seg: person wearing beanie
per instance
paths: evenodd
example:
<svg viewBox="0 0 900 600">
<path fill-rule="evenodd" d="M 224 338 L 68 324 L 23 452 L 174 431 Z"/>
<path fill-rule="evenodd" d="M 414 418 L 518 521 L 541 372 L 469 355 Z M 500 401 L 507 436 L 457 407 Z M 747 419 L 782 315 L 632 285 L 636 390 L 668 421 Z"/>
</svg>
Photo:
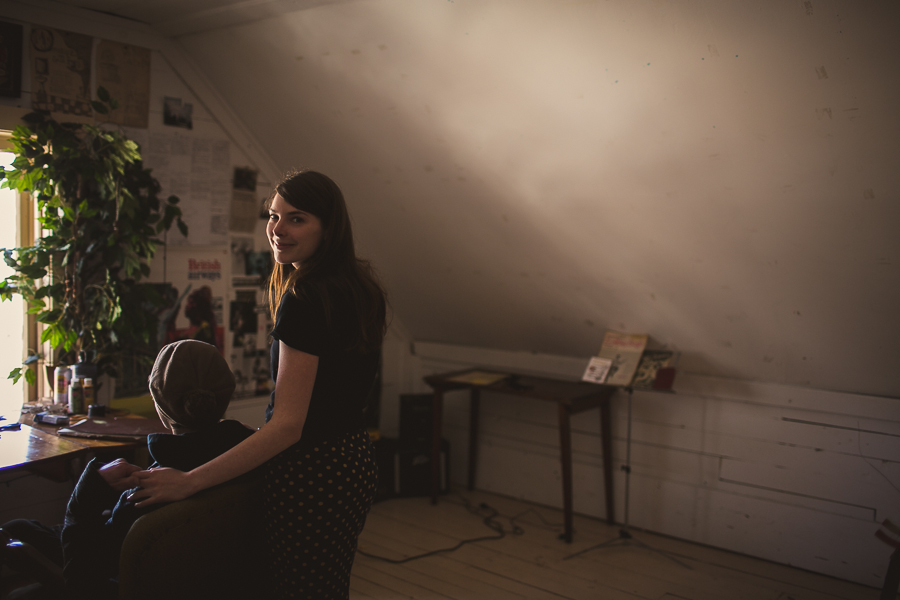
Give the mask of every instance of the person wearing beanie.
<svg viewBox="0 0 900 600">
<path fill-rule="evenodd" d="M 157 357 L 149 378 L 149 388 L 161 420 L 170 433 L 151 433 L 147 439 L 149 453 L 153 461 L 149 469 L 168 468 L 190 470 L 215 458 L 251 436 L 255 431 L 235 420 L 222 420 L 235 388 L 235 378 L 224 358 L 214 346 L 197 340 L 184 340 L 164 346 Z M 142 469 L 120 458 L 104 465 L 95 457 L 86 466 L 69 499 L 60 538 L 66 598 L 114 599 L 118 597 L 118 569 L 121 546 L 132 524 L 141 516 L 161 506 L 138 507 L 128 497 L 137 490 L 138 481 L 133 475 Z"/>
<path fill-rule="evenodd" d="M 271 373 L 275 385 L 263 427 L 250 438 L 210 462 L 190 470 L 159 469 L 135 474 L 143 489 L 134 495 L 140 506 L 181 499 L 261 466 L 266 482 L 262 489 L 269 577 L 275 598 L 348 599 L 350 576 L 359 537 L 376 493 L 377 471 L 373 447 L 365 427 L 364 412 L 369 393 L 375 384 L 386 325 L 387 299 L 370 263 L 356 256 L 347 205 L 338 184 L 319 172 L 305 170 L 289 173 L 273 190 L 267 203 L 268 214 L 267 235 L 276 264 L 268 282 L 268 308 L 275 324 L 271 334 Z M 312 477 L 317 485 L 304 485 Z"/>
<path fill-rule="evenodd" d="M 149 387 L 158 413 L 163 423 L 175 433 L 205 429 L 219 422 L 225 413 L 236 385 L 235 377 L 224 359 L 215 347 L 205 342 L 194 340 L 183 340 L 164 346 L 158 355 L 149 378 Z"/>
</svg>

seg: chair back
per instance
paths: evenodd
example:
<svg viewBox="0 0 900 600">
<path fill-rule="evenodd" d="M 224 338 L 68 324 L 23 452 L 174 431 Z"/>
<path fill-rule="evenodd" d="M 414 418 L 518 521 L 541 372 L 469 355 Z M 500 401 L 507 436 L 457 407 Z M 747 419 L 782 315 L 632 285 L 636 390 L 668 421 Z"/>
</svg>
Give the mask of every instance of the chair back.
<svg viewBox="0 0 900 600">
<path fill-rule="evenodd" d="M 120 553 L 119 584 L 120 599 L 129 600 L 174 600 L 212 598 L 219 599 L 268 597 L 263 590 L 265 583 L 262 535 L 262 515 L 258 496 L 262 483 L 259 474 L 248 475 L 204 491 L 184 500 L 166 505 L 137 519 L 126 536 Z"/>
</svg>

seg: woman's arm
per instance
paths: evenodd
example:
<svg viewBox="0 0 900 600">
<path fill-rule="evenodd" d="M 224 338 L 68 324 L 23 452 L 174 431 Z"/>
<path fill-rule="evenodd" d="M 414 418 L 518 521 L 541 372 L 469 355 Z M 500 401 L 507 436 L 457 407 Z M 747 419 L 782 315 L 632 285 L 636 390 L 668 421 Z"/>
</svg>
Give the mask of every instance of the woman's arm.
<svg viewBox="0 0 900 600">
<path fill-rule="evenodd" d="M 200 491 L 232 479 L 257 467 L 295 443 L 300 439 L 307 415 L 318 366 L 318 357 L 292 348 L 279 340 L 279 362 L 275 390 L 276 406 L 271 418 L 261 429 L 233 448 L 207 463 L 185 473 L 168 467 L 134 473 L 142 489 L 132 494 L 129 499 L 137 501 L 137 507 L 163 502 L 177 501 L 190 496 Z"/>
</svg>

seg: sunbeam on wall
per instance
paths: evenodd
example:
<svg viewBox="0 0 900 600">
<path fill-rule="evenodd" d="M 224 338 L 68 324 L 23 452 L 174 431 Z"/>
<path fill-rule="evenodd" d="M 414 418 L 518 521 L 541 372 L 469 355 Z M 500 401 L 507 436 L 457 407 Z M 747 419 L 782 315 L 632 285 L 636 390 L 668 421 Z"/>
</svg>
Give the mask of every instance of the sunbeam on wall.
<svg viewBox="0 0 900 600">
<path fill-rule="evenodd" d="M 885 160 L 897 153 L 898 43 L 887 23 L 897 22 L 897 7 L 884 3 L 858 10 L 845 3 L 706 3 L 401 1 L 375 0 L 321 6 L 231 28 L 183 37 L 180 41 L 283 168 L 302 164 L 331 173 L 346 190 L 364 250 L 376 261 L 389 285 L 396 313 L 416 339 L 579 356 L 596 352 L 605 328 L 644 332 L 684 352 L 682 368 L 696 372 L 856 391 L 899 394 L 900 384 L 888 374 L 896 360 L 898 280 L 898 177 Z"/>
</svg>

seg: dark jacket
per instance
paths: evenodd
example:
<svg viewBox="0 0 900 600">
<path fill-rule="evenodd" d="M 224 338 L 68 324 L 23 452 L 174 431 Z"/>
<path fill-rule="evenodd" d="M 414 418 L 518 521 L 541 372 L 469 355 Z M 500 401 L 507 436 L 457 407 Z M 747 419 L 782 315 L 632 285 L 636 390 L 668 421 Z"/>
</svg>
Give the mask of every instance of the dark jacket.
<svg viewBox="0 0 900 600">
<path fill-rule="evenodd" d="M 127 498 L 134 490 L 120 494 L 111 488 L 97 471 L 103 465 L 95 458 L 88 464 L 77 483 L 68 503 L 62 535 L 64 562 L 64 573 L 68 593 L 75 598 L 114 598 L 118 596 L 117 579 L 121 546 L 131 526 L 140 516 L 162 505 L 155 505 L 139 509 Z M 215 458 L 250 436 L 254 432 L 237 421 L 225 420 L 208 429 L 179 435 L 163 434 L 148 435 L 148 448 L 153 461 L 152 467 L 169 467 L 184 471 L 189 471 Z"/>
</svg>

